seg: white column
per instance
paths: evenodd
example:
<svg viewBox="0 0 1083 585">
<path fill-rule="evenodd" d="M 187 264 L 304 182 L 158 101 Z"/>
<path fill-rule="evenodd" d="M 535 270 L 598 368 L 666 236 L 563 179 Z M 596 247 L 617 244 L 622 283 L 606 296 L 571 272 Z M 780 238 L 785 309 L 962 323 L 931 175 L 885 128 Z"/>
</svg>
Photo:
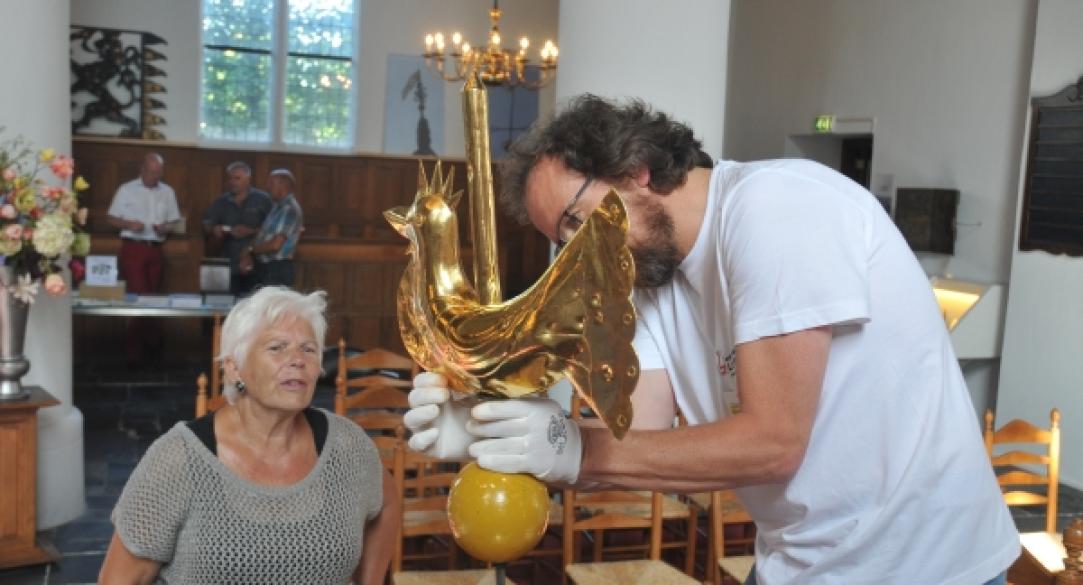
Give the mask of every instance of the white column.
<svg viewBox="0 0 1083 585">
<path fill-rule="evenodd" d="M 6 90 L 0 92 L 0 124 L 6 128 L 0 138 L 6 139 L 21 135 L 35 148 L 53 147 L 59 153 L 71 154 L 69 67 L 69 42 L 70 0 L 36 0 L 32 2 L 4 2 L 5 21 L 9 24 L 0 38 L 0 54 L 4 55 Z M 30 312 L 26 343 L 26 354 L 31 363 L 31 370 L 23 379 L 24 384 L 42 386 L 63 404 L 39 411 L 37 517 L 39 529 L 50 528 L 73 520 L 84 512 L 83 423 L 81 412 L 72 405 L 72 324 L 70 298 L 64 296 L 57 298 L 40 292 Z"/>
<path fill-rule="evenodd" d="M 556 88 L 557 107 L 567 98 L 586 92 L 613 98 L 633 97 L 640 98 L 692 127 L 711 157 L 721 156 L 725 99 L 730 0 L 683 0 L 679 2 L 659 2 L 655 0 L 560 0 L 559 39 L 560 57 Z"/>
</svg>

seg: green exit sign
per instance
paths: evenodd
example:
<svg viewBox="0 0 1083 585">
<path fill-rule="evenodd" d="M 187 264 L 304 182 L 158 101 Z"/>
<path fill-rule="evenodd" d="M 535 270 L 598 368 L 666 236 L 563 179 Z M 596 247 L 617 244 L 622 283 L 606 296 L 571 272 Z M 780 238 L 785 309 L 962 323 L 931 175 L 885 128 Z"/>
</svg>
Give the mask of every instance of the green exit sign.
<svg viewBox="0 0 1083 585">
<path fill-rule="evenodd" d="M 832 131 L 834 124 L 835 117 L 832 115 L 820 115 L 815 118 L 814 125 L 815 131 L 819 133 L 828 133 Z"/>
</svg>

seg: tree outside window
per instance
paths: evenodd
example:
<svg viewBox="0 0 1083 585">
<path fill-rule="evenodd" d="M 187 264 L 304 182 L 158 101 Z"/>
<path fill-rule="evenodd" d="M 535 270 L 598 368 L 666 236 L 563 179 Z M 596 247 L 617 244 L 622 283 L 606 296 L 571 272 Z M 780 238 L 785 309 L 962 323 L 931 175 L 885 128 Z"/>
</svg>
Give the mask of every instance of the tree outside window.
<svg viewBox="0 0 1083 585">
<path fill-rule="evenodd" d="M 203 65 L 201 107 L 201 136 L 213 140 L 280 143 L 338 148 L 352 147 L 354 62 L 357 25 L 356 0 L 203 0 Z"/>
</svg>

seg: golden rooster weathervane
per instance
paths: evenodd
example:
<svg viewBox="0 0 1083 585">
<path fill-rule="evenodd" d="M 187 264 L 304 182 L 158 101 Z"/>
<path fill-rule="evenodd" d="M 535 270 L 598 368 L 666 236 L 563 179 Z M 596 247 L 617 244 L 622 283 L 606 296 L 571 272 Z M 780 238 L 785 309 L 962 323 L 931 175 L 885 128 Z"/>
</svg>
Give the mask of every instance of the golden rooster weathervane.
<svg viewBox="0 0 1083 585">
<path fill-rule="evenodd" d="M 455 209 L 462 192 L 452 192 L 453 171 L 445 176 L 438 161 L 429 180 L 420 164 L 418 191 L 412 206 L 389 209 L 384 216 L 409 242 L 411 258 L 402 279 L 397 298 L 400 329 L 407 351 L 423 368 L 444 374 L 458 393 L 518 397 L 544 391 L 565 376 L 618 439 L 624 436 L 633 418 L 630 397 L 639 376 L 638 360 L 631 344 L 635 328 L 635 311 L 630 299 L 635 266 L 625 240 L 629 220 L 621 198 L 611 190 L 534 286 L 515 298 L 501 303 L 496 256 L 495 220 L 487 116 L 487 96 L 483 85 L 472 75 L 462 91 L 468 154 L 467 168 L 475 258 L 474 285 L 465 277 L 460 259 L 458 222 Z"/>
</svg>

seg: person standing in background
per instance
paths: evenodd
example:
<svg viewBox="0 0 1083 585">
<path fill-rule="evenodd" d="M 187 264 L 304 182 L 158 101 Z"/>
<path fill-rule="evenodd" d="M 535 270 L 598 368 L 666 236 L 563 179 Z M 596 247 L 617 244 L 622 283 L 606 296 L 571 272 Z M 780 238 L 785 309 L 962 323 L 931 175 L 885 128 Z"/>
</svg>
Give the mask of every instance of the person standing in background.
<svg viewBox="0 0 1083 585">
<path fill-rule="evenodd" d="M 242 274 L 255 273 L 259 286 L 279 285 L 293 287 L 295 280 L 295 270 L 293 257 L 296 246 L 303 229 L 303 212 L 294 195 L 295 179 L 288 169 L 275 169 L 269 174 L 268 185 L 273 205 L 260 230 L 253 240 L 253 244 L 242 251 L 240 259 L 240 269 Z"/>
<path fill-rule="evenodd" d="M 164 168 L 164 159 L 159 153 L 149 152 L 144 156 L 139 177 L 123 184 L 119 187 L 108 210 L 107 222 L 120 231 L 121 245 L 119 259 L 120 276 L 125 280 L 127 292 L 139 294 L 161 293 L 164 258 L 162 247 L 168 233 L 174 229 L 181 220 L 174 190 L 161 180 Z M 153 319 L 135 318 L 129 321 L 126 339 L 126 355 L 129 366 L 142 365 L 148 354 L 160 354 L 162 344 L 161 324 Z"/>
<path fill-rule="evenodd" d="M 270 197 L 264 192 L 251 186 L 251 168 L 247 163 L 236 161 L 227 166 L 227 174 L 230 189 L 214 201 L 205 214 L 203 221 L 204 232 L 212 237 L 220 250 L 220 254 L 229 258 L 231 267 L 231 293 L 240 296 L 252 292 L 258 284 L 257 275 L 253 272 L 243 273 L 240 269 L 240 259 L 242 252 L 252 245 L 253 239 L 270 211 L 272 204 Z"/>
</svg>

